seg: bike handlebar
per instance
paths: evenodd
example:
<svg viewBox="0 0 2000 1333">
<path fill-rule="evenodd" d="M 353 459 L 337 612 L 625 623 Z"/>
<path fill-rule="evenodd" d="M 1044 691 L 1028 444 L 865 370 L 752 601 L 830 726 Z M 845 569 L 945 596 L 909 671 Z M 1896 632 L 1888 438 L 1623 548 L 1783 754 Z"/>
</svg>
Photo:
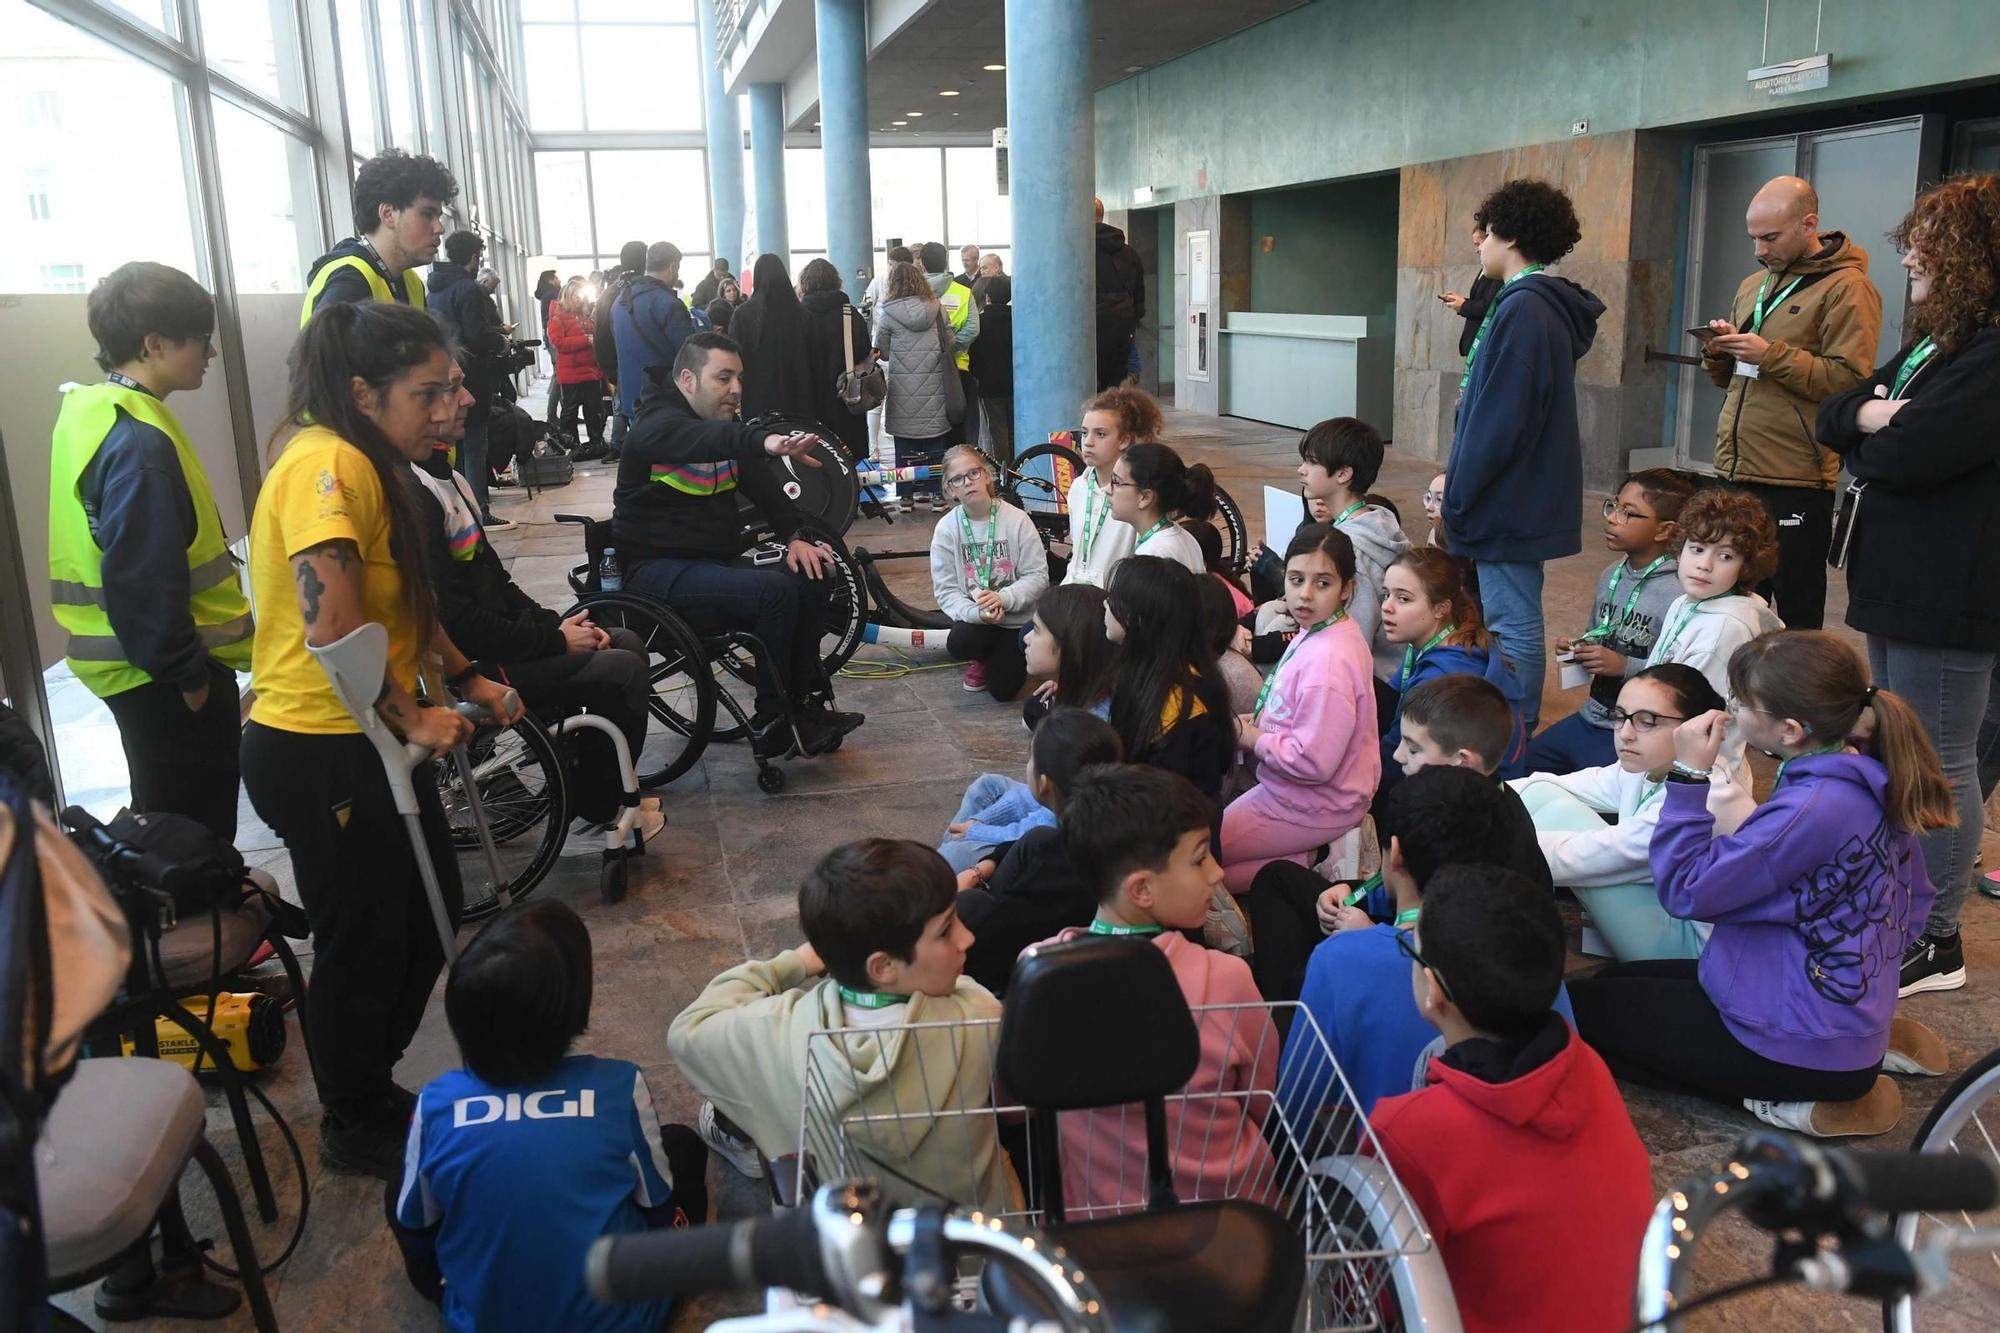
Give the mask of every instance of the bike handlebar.
<svg viewBox="0 0 2000 1333">
<path fill-rule="evenodd" d="M 1978 1158 L 1952 1153 L 1881 1153 L 1826 1149 L 1823 1154 L 1840 1181 L 1836 1191 L 1874 1212 L 1889 1214 L 1924 1212 L 1982 1212 L 2000 1205 L 2000 1182 L 1992 1168 Z"/>
<path fill-rule="evenodd" d="M 828 1286 L 812 1208 L 801 1207 L 768 1217 L 675 1230 L 600 1237 L 586 1254 L 585 1280 L 592 1297 L 605 1303 L 631 1303 L 692 1296 L 719 1291 L 783 1287 L 808 1296 L 825 1296 Z"/>
</svg>

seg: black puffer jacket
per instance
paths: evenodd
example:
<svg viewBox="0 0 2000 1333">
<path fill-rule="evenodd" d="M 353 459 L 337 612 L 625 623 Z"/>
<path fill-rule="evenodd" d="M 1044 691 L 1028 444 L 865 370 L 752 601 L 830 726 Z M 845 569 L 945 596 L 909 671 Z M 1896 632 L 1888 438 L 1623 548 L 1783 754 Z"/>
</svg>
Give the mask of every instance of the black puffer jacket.
<svg viewBox="0 0 2000 1333">
<path fill-rule="evenodd" d="M 500 376 L 497 357 L 508 345 L 491 297 L 479 286 L 472 274 L 460 266 L 441 261 L 430 266 L 426 306 L 443 320 L 464 353 L 463 369 L 467 388 L 482 406 L 490 404 L 498 391 Z"/>
<path fill-rule="evenodd" d="M 1145 314 L 1144 270 L 1140 257 L 1119 228 L 1099 221 L 1095 235 L 1096 298 L 1099 345 L 1108 345 L 1128 341 Z"/>
<path fill-rule="evenodd" d="M 1987 327 L 1955 353 L 1935 355 L 1909 378 L 1901 392 L 1906 403 L 1886 427 L 1870 435 L 1860 432 L 1857 415 L 1879 386 L 1889 387 L 1911 348 L 1905 347 L 1864 383 L 1821 403 L 1816 421 L 1819 443 L 1837 452 L 1854 479 L 1864 483 L 1847 558 L 1848 625 L 1860 632 L 1932 647 L 1988 652 L 2000 650 L 2000 327 Z"/>
</svg>

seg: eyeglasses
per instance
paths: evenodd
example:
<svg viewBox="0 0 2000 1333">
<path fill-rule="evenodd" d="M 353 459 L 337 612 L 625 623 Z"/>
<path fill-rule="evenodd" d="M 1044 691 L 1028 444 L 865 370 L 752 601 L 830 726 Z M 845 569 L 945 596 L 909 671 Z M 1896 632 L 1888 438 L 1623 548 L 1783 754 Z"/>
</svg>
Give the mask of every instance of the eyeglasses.
<svg viewBox="0 0 2000 1333">
<path fill-rule="evenodd" d="M 1642 710 L 1627 711 L 1613 706 L 1607 713 L 1607 719 L 1615 730 L 1627 722 L 1631 723 L 1637 732 L 1644 734 L 1651 733 L 1665 722 L 1685 722 L 1687 718 L 1676 715 L 1660 714 L 1651 710 Z"/>
<path fill-rule="evenodd" d="M 982 467 L 970 470 L 949 476 L 945 480 L 945 485 L 953 490 L 968 489 L 987 474 Z"/>
<path fill-rule="evenodd" d="M 1115 491 L 1123 487 L 1136 487 L 1137 483 L 1131 480 L 1120 480 L 1114 472 L 1110 478 L 1105 488 L 1108 491 Z"/>
<path fill-rule="evenodd" d="M 1616 517 L 1621 522 L 1656 519 L 1656 515 L 1645 513 L 1620 504 L 1616 499 L 1606 499 L 1602 506 L 1603 517 L 1608 520 Z"/>
<path fill-rule="evenodd" d="M 1442 975 L 1434 965 L 1424 958 L 1417 948 L 1415 933 L 1410 930 L 1399 929 L 1394 932 L 1397 946 L 1402 955 L 1431 973 L 1435 979 L 1447 1002 L 1456 1003 L 1454 996 Z"/>
<path fill-rule="evenodd" d="M 1436 491 L 1426 491 L 1422 498 L 1422 505 L 1426 512 L 1435 512 L 1441 509 L 1442 502 L 1444 497 L 1442 492 Z"/>
</svg>

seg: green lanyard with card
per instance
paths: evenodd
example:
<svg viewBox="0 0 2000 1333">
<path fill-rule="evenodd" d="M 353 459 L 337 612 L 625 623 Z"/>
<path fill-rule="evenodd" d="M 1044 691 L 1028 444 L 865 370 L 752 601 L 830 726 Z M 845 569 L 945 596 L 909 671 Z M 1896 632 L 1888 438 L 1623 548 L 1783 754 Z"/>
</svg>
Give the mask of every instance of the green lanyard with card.
<svg viewBox="0 0 2000 1333">
<path fill-rule="evenodd" d="M 1292 641 L 1261 686 L 1253 706 L 1252 717 L 1253 722 L 1259 719 L 1282 671 L 1306 640 L 1316 633 L 1346 618 L 1346 608 L 1340 608 L 1331 616 L 1310 626 Z"/>
<path fill-rule="evenodd" d="M 1935 354 L 1937 347 L 1932 338 L 1927 336 L 1914 346 L 1896 371 L 1888 398 L 1899 399 L 1905 386 L 1914 375 Z"/>
<path fill-rule="evenodd" d="M 1403 663 L 1397 681 L 1397 688 L 1399 693 L 1404 689 L 1417 664 L 1426 654 L 1445 640 L 1456 628 L 1455 624 L 1447 624 L 1420 647 L 1413 645 L 1406 645 Z"/>
<path fill-rule="evenodd" d="M 959 516 L 963 544 L 981 590 L 990 591 L 993 587 L 993 571 L 996 558 L 997 534 L 997 508 L 989 517 L 989 527 L 984 560 L 980 560 L 971 523 L 961 505 Z"/>
<path fill-rule="evenodd" d="M 1759 332 L 1763 323 L 1771 311 L 1775 309 L 1806 280 L 1803 274 L 1795 278 L 1767 302 L 1766 297 L 1774 280 L 1774 275 L 1767 273 L 1760 285 L 1757 298 L 1753 306 L 1752 317 L 1747 331 L 1754 334 Z"/>
<path fill-rule="evenodd" d="M 1473 367 L 1480 347 L 1496 315 L 1500 293 L 1496 292 L 1488 307 L 1465 358 L 1465 367 L 1459 386 L 1462 391 L 1469 383 Z M 1543 270 L 1546 265 L 1535 263 L 1527 266 L 1503 282 L 1502 289 L 1529 275 Z"/>
<path fill-rule="evenodd" d="M 1087 566 L 1097 538 L 1109 513 L 1111 505 L 1109 495 L 1098 487 L 1095 469 L 1086 469 L 1085 513 L 1077 551 L 1077 562 L 1080 567 Z"/>
<path fill-rule="evenodd" d="M 1671 558 L 1669 554 L 1661 554 L 1640 571 L 1635 585 L 1614 622 L 1612 611 L 1628 565 L 1622 561 L 1614 573 L 1608 590 L 1603 614 L 1597 623 L 1578 638 L 1582 640 L 1597 640 L 1610 637 L 1616 623 L 1622 623 L 1631 615 L 1647 581 Z"/>
</svg>

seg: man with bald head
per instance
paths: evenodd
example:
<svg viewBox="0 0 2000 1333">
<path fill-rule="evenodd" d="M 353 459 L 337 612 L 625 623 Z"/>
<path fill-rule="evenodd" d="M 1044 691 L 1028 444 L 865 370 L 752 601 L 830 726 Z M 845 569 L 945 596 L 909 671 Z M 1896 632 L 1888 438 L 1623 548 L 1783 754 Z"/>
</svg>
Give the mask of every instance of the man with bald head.
<svg viewBox="0 0 2000 1333">
<path fill-rule="evenodd" d="M 1828 549 L 1838 468 L 1837 456 L 1817 445 L 1812 427 L 1819 402 L 1865 381 L 1872 373 L 1882 321 L 1881 296 L 1867 276 L 1867 254 L 1842 233 L 1819 231 L 1818 198 L 1811 185 L 1799 177 L 1781 176 L 1767 183 L 1751 200 L 1745 219 L 1759 269 L 1740 284 L 1727 319 L 1711 319 L 1702 365 L 1725 394 L 1717 429 L 1716 467 L 1721 476 L 1760 497 L 1778 528 L 1780 561 L 1776 574 L 1759 589 L 1790 628 L 1820 628 L 1823 624 Z"/>
</svg>

